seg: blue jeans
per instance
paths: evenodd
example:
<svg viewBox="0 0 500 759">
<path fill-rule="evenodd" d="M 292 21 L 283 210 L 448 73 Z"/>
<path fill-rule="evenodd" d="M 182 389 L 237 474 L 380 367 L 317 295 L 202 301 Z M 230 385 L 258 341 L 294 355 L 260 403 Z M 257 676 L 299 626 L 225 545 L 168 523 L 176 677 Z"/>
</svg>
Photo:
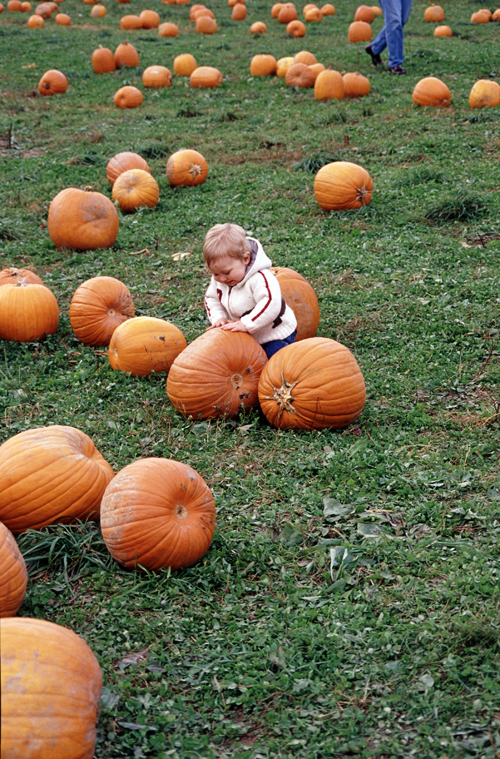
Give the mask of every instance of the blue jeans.
<svg viewBox="0 0 500 759">
<path fill-rule="evenodd" d="M 292 334 L 285 338 L 281 340 L 270 341 L 261 345 L 264 350 L 266 354 L 268 359 L 282 348 L 289 344 L 293 343 L 298 330 L 294 330 Z"/>
<path fill-rule="evenodd" d="M 378 0 L 383 13 L 384 21 L 384 26 L 371 45 L 372 52 L 379 55 L 387 46 L 389 57 L 389 66 L 391 67 L 402 64 L 404 59 L 403 46 L 403 27 L 406 23 L 410 15 L 412 0 Z"/>
</svg>

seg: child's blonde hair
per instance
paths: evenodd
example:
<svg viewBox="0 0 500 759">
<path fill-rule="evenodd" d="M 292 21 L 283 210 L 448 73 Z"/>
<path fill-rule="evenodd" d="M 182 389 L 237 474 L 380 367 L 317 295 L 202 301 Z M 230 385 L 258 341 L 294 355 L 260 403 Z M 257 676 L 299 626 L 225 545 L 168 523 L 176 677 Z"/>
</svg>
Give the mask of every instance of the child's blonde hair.
<svg viewBox="0 0 500 759">
<path fill-rule="evenodd" d="M 242 227 L 236 224 L 228 223 L 214 225 L 206 234 L 203 247 L 203 254 L 206 265 L 209 267 L 212 262 L 219 258 L 227 256 L 236 259 L 243 260 L 246 254 L 251 253 L 251 247 L 245 231 Z"/>
</svg>

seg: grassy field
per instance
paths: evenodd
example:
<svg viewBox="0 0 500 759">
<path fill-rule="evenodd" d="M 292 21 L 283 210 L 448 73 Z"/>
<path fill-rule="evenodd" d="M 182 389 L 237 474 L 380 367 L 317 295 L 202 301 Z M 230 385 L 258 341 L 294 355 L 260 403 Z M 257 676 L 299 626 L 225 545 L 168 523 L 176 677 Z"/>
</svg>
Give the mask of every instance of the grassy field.
<svg viewBox="0 0 500 759">
<path fill-rule="evenodd" d="M 72 425 L 89 434 L 116 472 L 139 457 L 160 456 L 186 462 L 203 476 L 216 497 L 217 523 L 213 543 L 203 560 L 186 572 L 149 574 L 125 571 L 110 558 L 96 523 L 29 531 L 17 538 L 31 573 L 21 616 L 44 618 L 73 629 L 90 645 L 103 669 L 104 687 L 95 757 L 181 759 L 365 757 L 447 759 L 500 757 L 500 655 L 499 598 L 500 469 L 499 464 L 500 108 L 471 110 L 468 93 L 477 79 L 500 79 L 499 24 L 472 25 L 469 16 L 482 5 L 472 0 L 442 2 L 453 37 L 439 40 L 422 17 L 427 3 L 415 0 L 405 36 L 405 77 L 373 69 L 362 44 L 348 44 L 347 31 L 358 2 L 339 0 L 336 15 L 308 25 L 304 39 L 290 39 L 262 0 L 248 0 L 248 19 L 235 23 L 224 0 L 211 3 L 219 28 L 214 36 L 196 35 L 186 6 L 108 1 L 106 18 L 94 20 L 82 0 L 63 0 L 74 25 L 59 28 L 51 18 L 41 30 L 26 28 L 27 14 L 4 11 L 0 17 L 0 145 L 3 181 L 0 187 L 0 267 L 31 267 L 55 293 L 62 313 L 57 333 L 39 342 L 0 344 L 0 443 L 24 429 L 54 424 Z M 363 414 L 346 431 L 280 432 L 270 427 L 257 409 L 235 421 L 203 422 L 183 419 L 168 402 L 164 374 L 138 379 L 111 370 L 105 349 L 85 348 L 72 334 L 67 310 L 75 288 L 91 276 L 112 275 L 128 284 L 138 313 L 169 319 L 192 341 L 207 326 L 202 300 L 208 281 L 201 254 L 204 234 L 216 222 L 234 221 L 259 238 L 274 264 L 297 269 L 315 286 L 322 312 L 318 335 L 337 339 L 352 350 L 365 376 L 368 398 Z M 122 216 L 113 249 L 83 252 L 55 249 L 47 232 L 49 201 L 64 187 L 90 187 L 111 196 L 104 169 L 110 157 L 127 149 L 145 156 L 161 189 L 158 208 Z M 291 55 L 307 49 L 328 67 L 368 75 L 372 93 L 360 100 L 320 103 L 310 90 L 289 89 L 282 78 L 249 76 L 253 54 Z M 369 171 L 375 185 L 371 205 L 354 212 L 324 213 L 313 198 L 315 170 L 332 160 L 354 161 Z M 172 66 L 175 55 L 193 52 L 199 65 L 217 66 L 225 78 L 220 89 L 196 90 L 178 76 L 167 90 L 145 90 L 140 75 L 148 64 Z M 196 188 L 171 189 L 164 174 L 168 155 L 183 147 L 198 149 L 210 164 L 207 182 Z M 138 49 L 142 67 L 96 76 L 90 54 L 100 44 L 113 50 L 126 38 Z M 180 27 L 178 38 L 159 38 L 157 30 L 119 31 L 119 17 L 150 7 Z M 453 93 L 449 109 L 418 109 L 410 100 L 414 84 L 425 76 L 441 77 Z M 66 94 L 43 99 L 36 90 L 41 75 L 50 68 L 62 69 L 70 81 Z M 143 90 L 144 105 L 128 112 L 112 105 L 114 92 L 128 82 Z M 268 34 L 253 37 L 248 29 L 255 19 L 267 22 Z"/>
</svg>

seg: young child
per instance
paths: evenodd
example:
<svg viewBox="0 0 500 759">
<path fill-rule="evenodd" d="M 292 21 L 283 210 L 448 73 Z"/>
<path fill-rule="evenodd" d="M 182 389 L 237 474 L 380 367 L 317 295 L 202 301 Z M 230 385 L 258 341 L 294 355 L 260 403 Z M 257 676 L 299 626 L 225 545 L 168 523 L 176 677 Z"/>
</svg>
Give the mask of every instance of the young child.
<svg viewBox="0 0 500 759">
<path fill-rule="evenodd" d="M 295 339 L 297 323 L 294 313 L 282 296 L 278 281 L 270 270 L 272 264 L 258 240 L 247 236 L 243 228 L 234 223 L 216 224 L 206 235 L 203 248 L 204 260 L 212 276 L 205 298 L 205 305 L 211 325 L 208 329 L 219 327 L 224 330 L 248 332 L 261 344 L 268 358 Z"/>
</svg>

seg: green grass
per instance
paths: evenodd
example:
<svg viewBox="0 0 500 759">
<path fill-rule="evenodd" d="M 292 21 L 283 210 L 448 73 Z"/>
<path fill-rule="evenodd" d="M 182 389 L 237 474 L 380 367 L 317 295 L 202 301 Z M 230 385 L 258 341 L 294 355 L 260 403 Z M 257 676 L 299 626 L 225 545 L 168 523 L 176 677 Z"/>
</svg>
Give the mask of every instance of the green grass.
<svg viewBox="0 0 500 759">
<path fill-rule="evenodd" d="M 91 20 L 89 5 L 65 0 L 73 27 L 29 30 L 26 15 L 6 12 L 0 16 L 1 157 L 4 178 L 0 190 L 0 267 L 31 266 L 55 293 L 62 313 L 58 333 L 34 344 L 0 344 L 0 443 L 26 428 L 65 423 L 87 432 L 116 471 L 139 457 L 162 456 L 187 462 L 205 478 L 215 496 L 218 523 L 211 548 L 197 566 L 182 572 L 137 573 L 125 571 L 110 558 L 97 525 L 56 526 L 18 536 L 31 576 L 21 615 L 40 617 L 72 628 L 91 646 L 103 669 L 104 687 L 95 758 L 311 759 L 323 757 L 494 759 L 500 755 L 499 596 L 500 469 L 499 464 L 499 235 L 498 110 L 470 110 L 467 96 L 477 78 L 499 78 L 499 24 L 473 26 L 469 18 L 480 4 L 461 0 L 443 6 L 454 38 L 437 40 L 423 18 L 424 2 L 415 0 L 405 36 L 405 78 L 373 69 L 362 45 L 347 44 L 347 30 L 358 2 L 343 0 L 334 16 L 309 25 L 304 39 L 291 39 L 270 15 L 271 3 L 249 0 L 247 20 L 233 23 L 224 0 L 212 4 L 220 29 L 212 37 L 196 35 L 186 6 L 109 3 L 106 18 Z M 86 279 L 103 274 L 119 277 L 131 289 L 137 313 L 167 318 L 191 341 L 206 328 L 202 297 L 208 282 L 201 255 L 204 234 L 214 223 L 234 220 L 260 239 L 275 265 L 292 267 L 308 278 L 318 295 L 322 315 L 318 334 L 339 340 L 354 352 L 367 383 L 368 399 L 362 415 L 349 429 L 297 433 L 272 430 L 257 410 L 236 421 L 198 422 L 183 419 L 169 403 L 162 374 L 136 380 L 111 370 L 104 350 L 85 347 L 73 337 L 67 312 L 73 291 Z M 122 217 L 113 249 L 84 252 L 60 251 L 51 243 L 46 227 L 49 202 L 63 187 L 91 187 L 111 196 L 104 169 L 109 158 L 126 149 L 145 156 L 161 189 L 158 208 Z M 338 71 L 358 71 L 371 78 L 371 95 L 360 100 L 318 103 L 310 90 L 290 90 L 281 78 L 251 78 L 249 68 L 253 54 L 292 55 L 304 48 Z M 356 212 L 324 213 L 313 198 L 314 174 L 325 159 L 359 162 L 375 182 L 372 203 Z M 221 88 L 193 91 L 178 76 L 165 91 L 141 88 L 141 69 L 156 63 L 172 68 L 174 56 L 191 51 L 200 65 L 215 65 L 224 75 Z M 184 146 L 199 150 L 209 163 L 208 180 L 198 188 L 171 189 L 164 174 L 168 155 Z M 90 56 L 99 43 L 113 49 L 127 37 L 139 49 L 141 68 L 96 76 Z M 149 7 L 181 27 L 177 39 L 159 39 L 156 30 L 118 31 L 119 17 Z M 453 94 L 449 109 L 418 109 L 410 102 L 413 85 L 424 76 L 442 77 Z M 70 80 L 66 95 L 44 99 L 37 94 L 38 79 L 49 68 L 61 68 Z M 113 93 L 127 82 L 144 90 L 144 106 L 128 112 L 114 108 Z M 255 19 L 267 22 L 268 35 L 252 37 L 248 29 Z"/>
</svg>

